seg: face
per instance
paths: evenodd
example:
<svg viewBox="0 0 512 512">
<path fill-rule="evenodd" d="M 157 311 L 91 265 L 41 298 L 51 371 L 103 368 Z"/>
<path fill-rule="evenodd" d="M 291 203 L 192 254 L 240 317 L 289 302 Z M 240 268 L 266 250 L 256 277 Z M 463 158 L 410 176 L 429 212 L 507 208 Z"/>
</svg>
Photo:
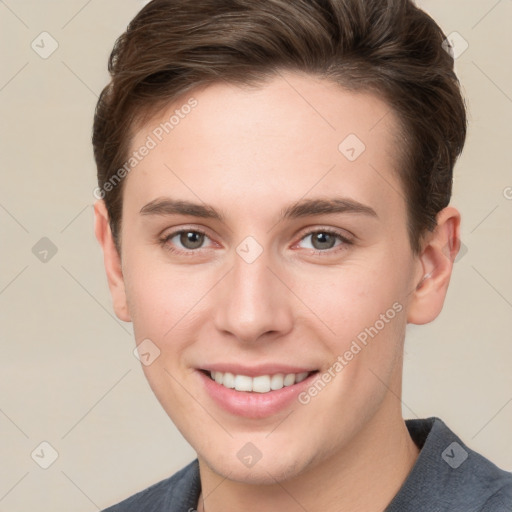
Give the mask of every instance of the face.
<svg viewBox="0 0 512 512">
<path fill-rule="evenodd" d="M 125 301 L 126 319 L 133 321 L 137 345 L 144 341 L 156 359 L 142 369 L 162 406 L 204 463 L 220 474 L 239 481 L 261 482 L 298 475 L 346 448 L 373 421 L 400 415 L 400 401 L 390 395 L 399 392 L 404 332 L 414 290 L 423 271 L 420 260 L 412 254 L 407 233 L 404 193 L 397 175 L 397 122 L 389 107 L 374 95 L 348 92 L 335 85 L 309 76 L 287 73 L 253 89 L 220 84 L 194 91 L 137 131 L 131 150 L 155 143 L 125 179 L 121 238 L 123 291 L 116 304 Z M 161 126 L 175 114 L 172 127 L 167 134 Z"/>
</svg>

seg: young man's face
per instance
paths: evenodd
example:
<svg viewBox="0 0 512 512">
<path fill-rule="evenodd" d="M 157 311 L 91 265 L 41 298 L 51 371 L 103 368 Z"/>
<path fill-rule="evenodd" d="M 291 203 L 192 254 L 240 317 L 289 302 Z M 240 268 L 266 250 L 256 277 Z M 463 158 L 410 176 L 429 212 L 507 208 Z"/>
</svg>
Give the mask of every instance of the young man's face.
<svg viewBox="0 0 512 512">
<path fill-rule="evenodd" d="M 335 85 L 310 77 L 287 73 L 254 90 L 221 84 L 193 92 L 136 132 L 132 152 L 147 143 L 148 134 L 157 144 L 126 178 L 122 224 L 122 279 L 117 285 L 113 303 L 120 318 L 133 321 L 137 344 L 149 339 L 161 354 L 143 369 L 158 400 L 203 461 L 221 475 L 245 482 L 270 482 L 302 473 L 337 453 L 379 441 L 374 434 L 402 419 L 400 399 L 403 343 L 406 324 L 411 318 L 417 284 L 428 270 L 423 261 L 412 254 L 407 233 L 404 192 L 397 175 L 398 155 L 396 119 L 386 104 L 373 95 L 350 93 Z M 309 374 L 303 381 L 268 392 L 232 390 L 207 376 L 211 370 L 267 379 L 235 378 L 238 388 L 254 384 L 260 391 L 286 383 L 277 374 Z M 159 141 L 154 130 L 192 97 L 198 102 L 195 108 L 182 110 L 175 127 Z M 216 212 L 219 218 L 172 212 L 170 200 L 195 204 L 197 213 Z M 316 201 L 326 201 L 329 205 L 310 210 Z"/>
</svg>

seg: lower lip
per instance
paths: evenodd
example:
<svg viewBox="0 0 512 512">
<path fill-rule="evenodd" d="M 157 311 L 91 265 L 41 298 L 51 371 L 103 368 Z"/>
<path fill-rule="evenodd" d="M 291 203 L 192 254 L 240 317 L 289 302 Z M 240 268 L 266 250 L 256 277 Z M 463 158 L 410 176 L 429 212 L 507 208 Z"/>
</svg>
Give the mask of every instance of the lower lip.
<svg viewBox="0 0 512 512">
<path fill-rule="evenodd" d="M 301 382 L 285 387 L 281 389 L 265 393 L 251 392 L 242 392 L 227 388 L 219 384 L 201 371 L 197 371 L 204 384 L 206 390 L 210 397 L 221 407 L 227 411 L 235 415 L 253 419 L 256 419 L 268 417 L 281 411 L 290 405 L 304 389 L 308 387 L 318 373 L 313 373 Z"/>
</svg>

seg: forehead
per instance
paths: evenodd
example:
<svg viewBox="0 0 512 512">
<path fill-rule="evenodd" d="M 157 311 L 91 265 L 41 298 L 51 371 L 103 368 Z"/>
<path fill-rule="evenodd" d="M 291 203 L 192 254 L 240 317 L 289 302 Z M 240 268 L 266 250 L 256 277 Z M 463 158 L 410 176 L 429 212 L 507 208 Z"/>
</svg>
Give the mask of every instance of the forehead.
<svg viewBox="0 0 512 512">
<path fill-rule="evenodd" d="M 318 78 L 290 73 L 284 73 L 257 87 L 241 87 L 226 83 L 217 83 L 184 95 L 136 131 L 132 143 L 131 152 L 146 146 L 151 147 L 129 175 L 125 191 L 140 206 L 166 193 L 183 198 L 225 202 L 232 208 L 257 206 L 262 199 L 268 204 L 280 204 L 286 199 L 295 200 L 308 194 L 325 195 L 335 190 L 362 202 L 377 204 L 378 208 L 403 212 L 404 200 L 396 170 L 400 154 L 398 122 L 389 106 L 373 94 L 348 91 L 335 84 Z"/>
</svg>

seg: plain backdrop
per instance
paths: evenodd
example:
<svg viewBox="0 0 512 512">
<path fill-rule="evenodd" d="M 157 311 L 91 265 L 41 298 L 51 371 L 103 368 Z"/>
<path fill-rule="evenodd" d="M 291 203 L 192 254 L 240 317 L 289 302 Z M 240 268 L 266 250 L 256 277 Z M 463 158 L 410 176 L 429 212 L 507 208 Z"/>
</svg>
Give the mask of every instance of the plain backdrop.
<svg viewBox="0 0 512 512">
<path fill-rule="evenodd" d="M 1 65 L 0 70 L 0 164 L 2 172 L 0 192 L 1 252 L 0 295 L 1 334 L 0 381 L 0 511 L 94 511 L 105 507 L 174 473 L 195 457 L 152 394 L 133 351 L 135 345 L 131 325 L 118 321 L 113 313 L 100 250 L 93 233 L 95 170 L 90 139 L 93 114 L 98 94 L 107 82 L 107 59 L 114 42 L 144 2 L 132 0 L 0 0 Z M 427 326 L 408 326 L 404 374 L 403 413 L 405 418 L 440 416 L 468 445 L 505 469 L 512 470 L 512 342 L 512 163 L 511 142 L 512 102 L 512 0 L 426 0 L 419 2 L 450 35 L 459 53 L 455 66 L 468 103 L 470 125 L 466 148 L 456 167 L 452 205 L 461 210 L 463 250 L 455 266 L 443 313 Z M 40 467 L 58 457 L 46 470 Z"/>
</svg>

